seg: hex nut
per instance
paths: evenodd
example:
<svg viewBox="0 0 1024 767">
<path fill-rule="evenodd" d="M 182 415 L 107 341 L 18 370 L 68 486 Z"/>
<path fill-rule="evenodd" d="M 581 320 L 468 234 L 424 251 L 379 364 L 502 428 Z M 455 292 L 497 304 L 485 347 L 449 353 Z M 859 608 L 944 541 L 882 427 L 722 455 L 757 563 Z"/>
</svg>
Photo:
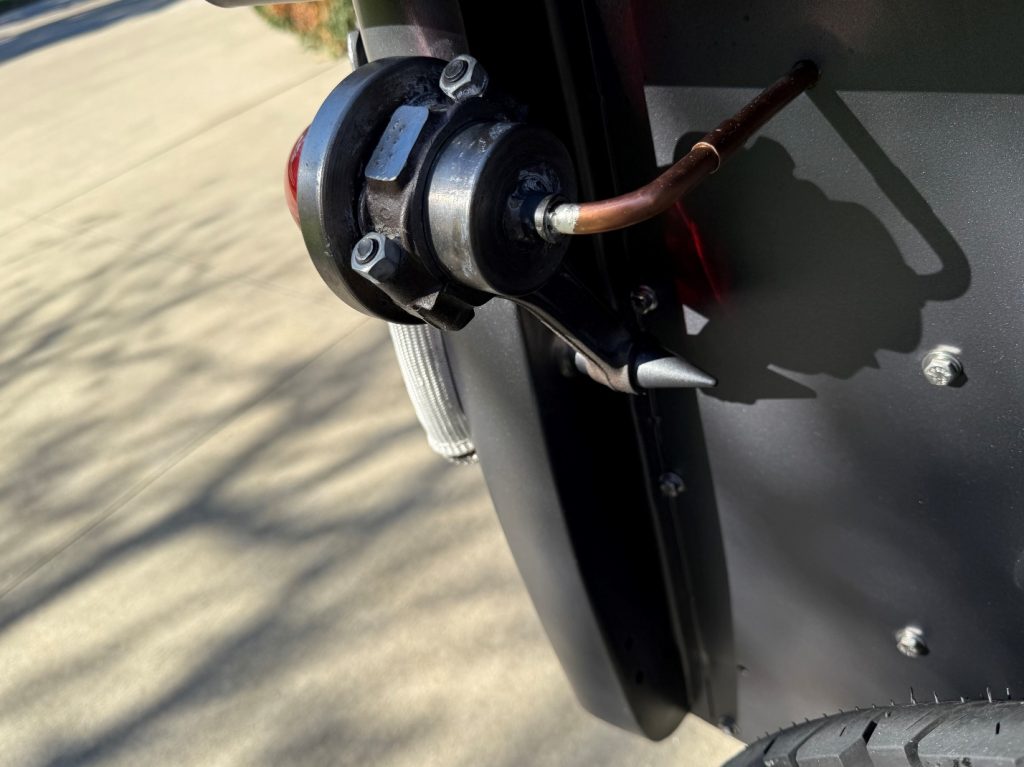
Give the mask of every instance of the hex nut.
<svg viewBox="0 0 1024 767">
<path fill-rule="evenodd" d="M 360 239 L 353 248 L 351 256 L 351 266 L 354 271 L 362 275 L 372 283 L 379 286 L 388 281 L 397 273 L 404 257 L 402 249 L 397 243 L 376 232 L 370 232 Z"/>
<path fill-rule="evenodd" d="M 963 373 L 962 363 L 951 353 L 940 349 L 936 349 L 928 353 L 922 360 L 922 372 L 930 384 L 937 386 L 948 386 L 955 382 Z"/>
<path fill-rule="evenodd" d="M 461 55 L 451 60 L 442 73 L 439 84 L 441 90 L 453 100 L 459 101 L 484 95 L 489 84 L 489 76 L 476 59 L 467 55 Z"/>
<path fill-rule="evenodd" d="M 907 626 L 896 632 L 895 637 L 897 641 L 896 645 L 899 652 L 908 657 L 914 658 L 929 654 L 929 648 L 925 642 L 923 633 L 920 628 L 913 626 Z"/>
</svg>

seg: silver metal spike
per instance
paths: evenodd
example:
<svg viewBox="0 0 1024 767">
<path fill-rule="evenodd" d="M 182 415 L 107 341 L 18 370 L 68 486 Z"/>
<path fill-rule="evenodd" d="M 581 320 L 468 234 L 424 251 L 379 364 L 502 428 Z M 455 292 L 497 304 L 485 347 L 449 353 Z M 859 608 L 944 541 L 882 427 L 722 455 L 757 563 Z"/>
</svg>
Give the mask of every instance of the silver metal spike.
<svg viewBox="0 0 1024 767">
<path fill-rule="evenodd" d="M 993 702 L 993 698 L 992 694 L 991 689 L 990 687 L 986 687 L 986 694 L 988 702 L 991 703 Z"/>
<path fill-rule="evenodd" d="M 937 692 L 933 692 L 934 703 L 939 704 L 940 702 Z"/>
<path fill-rule="evenodd" d="M 643 389 L 676 388 L 699 388 L 714 387 L 717 383 L 715 378 L 682 358 L 674 356 L 664 356 L 659 358 L 643 357 L 638 358 L 635 370 L 636 384 Z"/>
<path fill-rule="evenodd" d="M 910 687 L 910 701 L 911 705 L 916 705 L 917 703 L 913 687 Z"/>
<path fill-rule="evenodd" d="M 960 703 L 965 703 L 966 701 L 965 697 L 964 696 L 960 696 Z"/>
</svg>

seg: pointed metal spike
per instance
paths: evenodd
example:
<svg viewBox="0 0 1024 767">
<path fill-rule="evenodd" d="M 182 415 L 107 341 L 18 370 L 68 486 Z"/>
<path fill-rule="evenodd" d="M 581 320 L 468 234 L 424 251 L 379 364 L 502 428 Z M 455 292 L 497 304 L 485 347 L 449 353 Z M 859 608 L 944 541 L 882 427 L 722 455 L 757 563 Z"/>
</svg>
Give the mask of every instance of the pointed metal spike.
<svg viewBox="0 0 1024 767">
<path fill-rule="evenodd" d="M 940 702 L 937 692 L 933 692 L 934 703 L 939 704 Z"/>
<path fill-rule="evenodd" d="M 993 698 L 992 694 L 991 689 L 990 687 L 986 687 L 986 694 L 988 702 L 991 703 L 993 702 Z"/>
<path fill-rule="evenodd" d="M 916 705 L 917 703 L 913 687 L 910 687 L 910 699 L 911 705 Z"/>
<path fill-rule="evenodd" d="M 960 703 L 965 703 L 966 701 L 965 697 L 964 696 L 960 696 Z"/>
<path fill-rule="evenodd" d="M 894 699 L 891 699 L 890 701 L 890 705 L 891 707 L 895 707 L 896 705 Z"/>
<path fill-rule="evenodd" d="M 715 378 L 682 358 L 673 356 L 654 358 L 643 356 L 638 358 L 635 370 L 635 379 L 638 386 L 643 389 L 676 388 L 697 388 L 714 387 L 717 383 Z"/>
</svg>

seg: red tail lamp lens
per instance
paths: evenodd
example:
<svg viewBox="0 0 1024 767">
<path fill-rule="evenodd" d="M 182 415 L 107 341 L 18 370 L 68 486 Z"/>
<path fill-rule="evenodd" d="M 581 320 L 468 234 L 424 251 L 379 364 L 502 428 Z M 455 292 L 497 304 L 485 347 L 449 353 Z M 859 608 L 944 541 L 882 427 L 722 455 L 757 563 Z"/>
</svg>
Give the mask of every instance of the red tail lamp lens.
<svg viewBox="0 0 1024 767">
<path fill-rule="evenodd" d="M 297 179 L 300 157 L 305 138 L 309 127 L 300 134 L 290 153 L 286 167 L 284 181 L 286 201 L 290 212 L 297 225 L 299 224 L 299 218 L 297 200 Z"/>
<path fill-rule="evenodd" d="M 673 257 L 672 262 L 678 297 L 684 303 L 694 307 L 723 303 L 727 291 L 728 281 L 722 267 L 722 260 L 702 235 L 696 223 L 687 213 L 681 203 L 677 202 L 666 212 L 664 233 L 666 248 Z"/>
</svg>

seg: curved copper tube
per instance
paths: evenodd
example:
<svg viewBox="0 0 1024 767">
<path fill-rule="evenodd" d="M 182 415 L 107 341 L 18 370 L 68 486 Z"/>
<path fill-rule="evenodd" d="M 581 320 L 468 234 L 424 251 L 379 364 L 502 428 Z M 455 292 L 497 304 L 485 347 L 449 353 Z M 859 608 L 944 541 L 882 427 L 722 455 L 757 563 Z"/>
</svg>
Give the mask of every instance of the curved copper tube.
<svg viewBox="0 0 1024 767">
<path fill-rule="evenodd" d="M 556 204 L 544 213 L 543 222 L 547 230 L 564 234 L 589 234 L 618 230 L 647 220 L 666 210 L 677 200 L 714 172 L 749 140 L 751 136 L 801 93 L 816 83 L 819 77 L 818 67 L 812 61 L 800 61 L 785 75 L 762 92 L 733 116 L 723 122 L 696 144 L 685 156 L 648 184 L 632 192 L 610 199 L 580 204 L 566 203 Z"/>
</svg>

